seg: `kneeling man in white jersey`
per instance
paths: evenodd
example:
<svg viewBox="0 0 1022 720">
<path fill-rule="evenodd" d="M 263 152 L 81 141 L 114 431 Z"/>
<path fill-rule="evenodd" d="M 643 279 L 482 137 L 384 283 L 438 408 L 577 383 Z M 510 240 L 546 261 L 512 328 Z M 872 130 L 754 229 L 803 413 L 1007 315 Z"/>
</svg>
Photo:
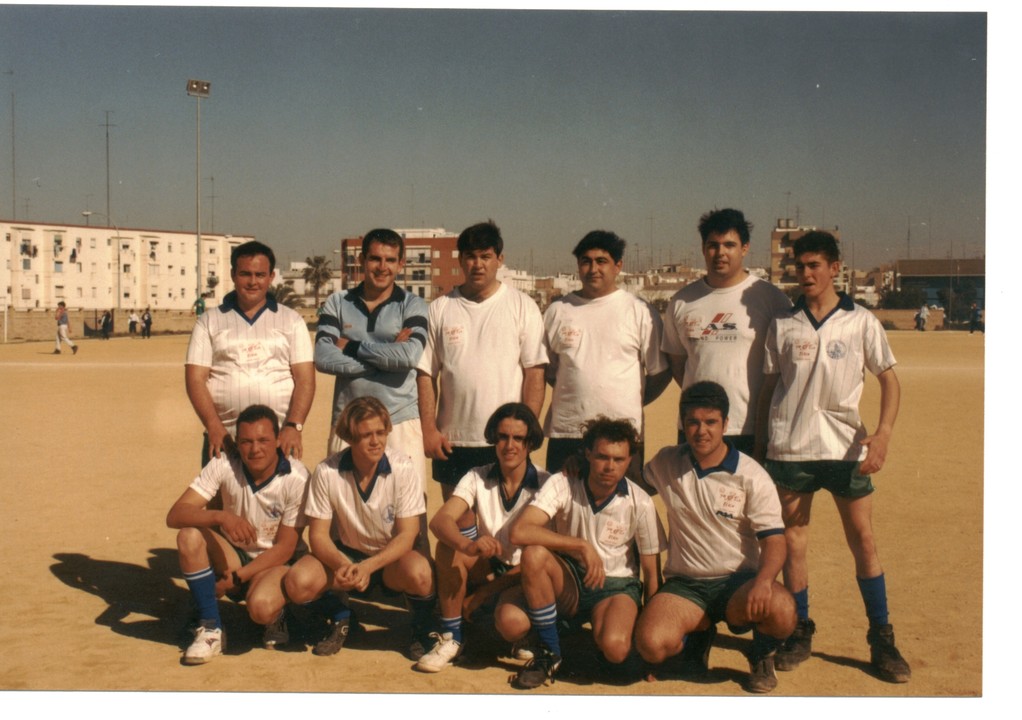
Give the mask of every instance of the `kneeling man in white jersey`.
<svg viewBox="0 0 1022 720">
<path fill-rule="evenodd" d="M 664 584 L 644 609 L 636 628 L 636 647 L 645 661 L 655 666 L 680 653 L 691 632 L 709 630 L 712 638 L 705 646 L 708 653 L 717 622 L 725 621 L 736 634 L 753 630 L 747 691 L 759 693 L 771 691 L 777 683 L 773 662 L 777 649 L 796 625 L 795 606 L 790 593 L 775 579 L 783 566 L 786 548 L 780 502 L 770 477 L 760 465 L 724 440 L 730 403 L 724 388 L 710 380 L 692 384 L 682 393 L 681 412 L 687 443 L 662 449 L 644 468 L 644 482 L 660 495 L 667 509 L 669 541 Z"/>
<path fill-rule="evenodd" d="M 178 529 L 177 542 L 180 567 L 197 606 L 199 622 L 192 645 L 184 652 L 183 663 L 191 665 L 204 663 L 221 654 L 227 642 L 216 601 L 223 595 L 245 601 L 251 620 L 266 626 L 262 642 L 269 648 L 289 641 L 283 612 L 287 601 L 282 591 L 282 580 L 295 553 L 306 549 L 300 538 L 304 524 L 301 509 L 309 473 L 297 458 L 286 458 L 277 445 L 279 429 L 277 413 L 265 405 L 253 405 L 240 412 L 237 421 L 236 451 L 214 457 L 171 508 L 167 517 L 167 526 Z M 208 502 L 221 491 L 223 509 L 207 509 Z"/>
<path fill-rule="evenodd" d="M 511 542 L 523 546 L 522 581 L 529 617 L 540 643 L 535 656 L 518 674 L 514 684 L 521 689 L 535 688 L 552 679 L 562 663 L 557 623 L 559 617 L 583 622 L 591 618 L 594 640 L 605 661 L 617 666 L 625 662 L 631 653 L 633 628 L 643 598 L 650 599 L 659 585 L 659 557 L 666 540 L 651 497 L 624 475 L 640 439 L 631 421 L 600 416 L 586 423 L 583 434 L 584 461 L 576 474 L 571 468 L 551 476 L 533 502 L 512 526 Z M 644 584 L 639 582 L 640 567 Z"/>
<path fill-rule="evenodd" d="M 349 447 L 327 458 L 316 467 L 311 480 L 305 510 L 309 524 L 311 553 L 296 564 L 284 582 L 288 595 L 295 603 L 308 603 L 320 598 L 333 625 L 329 634 L 313 648 L 314 655 L 333 655 L 342 648 L 353 622 L 346 595 L 363 594 L 377 584 L 405 596 L 412 610 L 412 644 L 409 652 L 417 659 L 433 644 L 433 610 L 435 605 L 434 572 L 427 550 L 418 542 L 420 517 L 425 514 L 425 502 L 412 458 L 387 448 L 387 437 L 392 428 L 389 412 L 380 400 L 366 395 L 348 403 L 339 416 L 334 430 Z"/>
</svg>

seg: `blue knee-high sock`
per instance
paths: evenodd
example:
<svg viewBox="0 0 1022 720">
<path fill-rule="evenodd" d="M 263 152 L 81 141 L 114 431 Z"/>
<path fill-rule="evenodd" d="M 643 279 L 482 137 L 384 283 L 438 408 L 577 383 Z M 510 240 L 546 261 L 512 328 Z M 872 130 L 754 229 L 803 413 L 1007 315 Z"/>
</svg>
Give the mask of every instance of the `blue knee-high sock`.
<svg viewBox="0 0 1022 720">
<path fill-rule="evenodd" d="M 782 639 L 778 639 L 763 633 L 754 628 L 753 631 L 753 639 L 751 651 L 751 657 L 754 659 L 760 659 L 768 656 L 772 654 L 776 651 L 783 641 Z"/>
<path fill-rule="evenodd" d="M 460 644 L 463 640 L 462 623 L 462 618 L 459 614 L 457 617 L 451 618 L 441 617 L 440 622 L 440 628 L 443 633 L 451 633 L 454 640 Z"/>
<path fill-rule="evenodd" d="M 871 625 L 886 625 L 889 621 L 885 578 L 884 573 L 876 577 L 866 579 L 856 578 L 866 609 L 866 613 Z"/>
<path fill-rule="evenodd" d="M 184 573 L 184 578 L 196 603 L 200 621 L 215 621 L 216 628 L 223 628 L 219 612 L 215 589 L 216 578 L 210 566 L 202 570 L 191 573 Z"/>
<path fill-rule="evenodd" d="M 348 618 L 353 614 L 350 609 L 333 591 L 328 591 L 319 598 L 307 604 L 314 607 L 326 617 L 336 623 Z"/>
<path fill-rule="evenodd" d="M 796 605 L 796 613 L 798 618 L 802 620 L 807 620 L 809 617 L 808 586 L 802 590 L 794 593 L 793 595 Z"/>
<path fill-rule="evenodd" d="M 557 627 L 557 612 L 556 603 L 552 603 L 546 606 L 534 609 L 528 606 L 527 613 L 531 623 L 537 634 L 541 645 L 556 655 L 560 655 L 559 633 Z"/>
<path fill-rule="evenodd" d="M 432 593 L 426 596 L 417 596 L 406 593 L 405 595 L 408 601 L 412 611 L 413 620 L 412 624 L 413 628 L 413 632 L 417 635 L 426 633 L 433 629 L 434 624 L 433 615 L 436 604 L 436 594 Z"/>
</svg>

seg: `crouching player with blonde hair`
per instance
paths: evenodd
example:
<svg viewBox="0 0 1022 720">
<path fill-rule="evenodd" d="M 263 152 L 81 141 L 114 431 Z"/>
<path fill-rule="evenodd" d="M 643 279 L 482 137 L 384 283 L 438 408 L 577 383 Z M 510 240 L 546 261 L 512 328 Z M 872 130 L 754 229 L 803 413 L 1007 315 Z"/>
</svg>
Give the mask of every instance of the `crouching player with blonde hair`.
<svg viewBox="0 0 1022 720">
<path fill-rule="evenodd" d="M 420 518 L 425 512 L 425 503 L 412 459 L 402 453 L 387 449 L 387 437 L 392 427 L 388 411 L 378 399 L 366 396 L 348 403 L 338 418 L 334 431 L 350 446 L 318 464 L 311 479 L 305 511 L 309 524 L 311 554 L 295 564 L 284 583 L 289 596 L 296 603 L 309 603 L 325 595 L 323 603 L 332 625 L 330 633 L 313 648 L 316 655 L 333 655 L 343 647 L 352 623 L 352 613 L 346 602 L 348 594 L 361 595 L 376 585 L 404 594 L 413 612 L 411 655 L 418 657 L 430 647 L 435 599 L 433 567 L 427 553 L 418 543 Z"/>
<path fill-rule="evenodd" d="M 309 473 L 297 458 L 287 459 L 277 445 L 279 427 L 277 414 L 265 405 L 253 405 L 241 411 L 236 421 L 235 451 L 214 456 L 170 510 L 167 517 L 167 527 L 178 529 L 177 542 L 180 566 L 197 607 L 199 620 L 194 639 L 182 658 L 187 665 L 202 664 L 221 654 L 227 642 L 218 608 L 218 598 L 224 595 L 236 600 L 244 600 L 251 620 L 266 626 L 262 643 L 269 648 L 289 641 L 284 616 L 286 601 L 281 583 L 295 554 L 306 551 L 301 539 L 303 523 L 301 509 Z M 208 502 L 220 492 L 223 497 L 223 509 L 208 509 Z"/>
<path fill-rule="evenodd" d="M 529 453 L 543 443 L 543 430 L 532 410 L 524 403 L 506 403 L 493 412 L 485 426 L 484 437 L 495 448 L 496 462 L 473 468 L 459 482 L 450 497 L 431 520 L 430 527 L 437 539 L 436 562 L 441 616 L 438 643 L 417 662 L 416 669 L 425 672 L 440 672 L 456 660 L 463 650 L 462 622 L 477 608 L 492 599 L 496 600 L 494 615 L 496 629 L 504 639 L 514 643 L 523 639 L 530 629 L 520 586 L 521 548 L 511 542 L 509 536 L 512 523 L 529 504 L 550 474 L 532 464 Z M 456 521 L 468 510 L 475 512 L 478 534 L 473 540 L 462 533 Z"/>
</svg>

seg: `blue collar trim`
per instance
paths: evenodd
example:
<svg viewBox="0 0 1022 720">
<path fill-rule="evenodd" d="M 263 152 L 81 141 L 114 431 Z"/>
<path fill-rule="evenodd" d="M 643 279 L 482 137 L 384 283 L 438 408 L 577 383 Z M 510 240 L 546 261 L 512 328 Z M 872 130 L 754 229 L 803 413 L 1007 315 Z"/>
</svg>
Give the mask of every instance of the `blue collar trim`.
<svg viewBox="0 0 1022 720">
<path fill-rule="evenodd" d="M 218 309 L 223 313 L 227 313 L 233 310 L 239 314 L 250 325 L 254 324 L 263 312 L 268 310 L 274 313 L 278 311 L 279 306 L 273 295 L 267 294 L 265 301 L 265 305 L 250 319 L 247 317 L 238 304 L 236 291 L 230 291 L 224 298 Z"/>
<path fill-rule="evenodd" d="M 713 467 L 703 469 L 699 464 L 695 457 L 691 452 L 691 448 L 687 446 L 691 462 L 698 478 L 702 478 L 714 472 L 726 472 L 733 475 L 737 472 L 740 454 L 737 448 L 725 439 L 725 443 L 728 448 L 728 451 L 721 463 Z"/>
<path fill-rule="evenodd" d="M 273 474 L 266 482 L 261 485 L 256 485 L 247 467 L 242 463 L 242 467 L 246 481 L 251 489 L 254 493 L 266 487 L 278 476 L 290 474 L 292 470 L 292 466 L 281 450 L 277 448 L 277 464 Z"/>
</svg>

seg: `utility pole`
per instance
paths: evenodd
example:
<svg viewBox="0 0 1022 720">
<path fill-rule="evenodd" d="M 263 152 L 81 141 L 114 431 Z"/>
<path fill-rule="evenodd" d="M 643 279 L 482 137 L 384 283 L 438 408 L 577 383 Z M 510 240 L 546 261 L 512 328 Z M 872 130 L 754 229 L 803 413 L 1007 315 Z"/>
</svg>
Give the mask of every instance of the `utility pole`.
<svg viewBox="0 0 1022 720">
<path fill-rule="evenodd" d="M 12 204 L 12 220 L 17 220 L 16 189 L 16 154 L 15 131 L 15 93 L 13 83 L 14 70 L 8 70 L 3 73 L 11 76 L 11 162 L 12 184 L 11 194 Z"/>
<path fill-rule="evenodd" d="M 109 116 L 112 111 L 105 111 L 105 122 L 103 126 L 106 128 L 106 213 L 108 218 L 111 217 L 111 213 L 110 200 L 111 194 L 110 190 L 111 186 L 110 181 L 110 142 L 109 127 L 117 127 L 109 122 Z"/>
<path fill-rule="evenodd" d="M 215 188 L 214 177 L 210 175 L 211 189 L 210 199 L 211 213 L 211 218 L 210 233 L 215 235 Z"/>
</svg>

